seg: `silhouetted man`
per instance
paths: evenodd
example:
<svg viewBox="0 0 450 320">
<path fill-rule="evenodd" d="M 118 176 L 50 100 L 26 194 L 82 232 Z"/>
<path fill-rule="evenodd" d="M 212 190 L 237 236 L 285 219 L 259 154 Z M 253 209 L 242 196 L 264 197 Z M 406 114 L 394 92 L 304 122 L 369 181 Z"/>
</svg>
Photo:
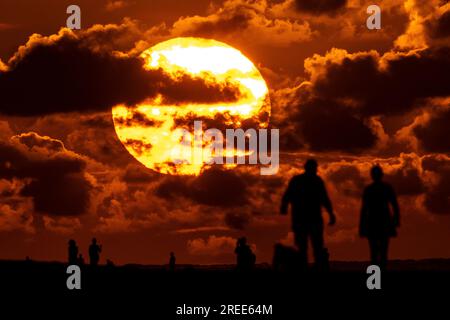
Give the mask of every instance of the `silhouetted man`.
<svg viewBox="0 0 450 320">
<path fill-rule="evenodd" d="M 248 270 L 252 269 L 254 265 L 256 260 L 256 256 L 255 255 L 252 251 L 250 247 L 247 243 L 247 239 L 244 237 L 242 237 L 237 240 L 237 244 L 235 249 L 235 253 L 237 258 L 237 269 L 240 270 Z"/>
<path fill-rule="evenodd" d="M 368 237 L 371 257 L 371 263 L 377 265 L 381 268 L 385 268 L 387 263 L 388 253 L 389 238 L 397 235 L 396 229 L 400 224 L 400 218 L 398 202 L 393 188 L 388 184 L 382 181 L 383 173 L 382 168 L 376 164 L 371 170 L 372 183 L 366 187 L 363 194 L 361 211 L 359 232 L 361 237 Z M 393 213 L 392 215 L 390 206 L 392 205 Z"/>
<path fill-rule="evenodd" d="M 89 247 L 89 251 L 90 265 L 93 266 L 97 266 L 99 262 L 100 256 L 100 254 L 102 250 L 102 246 L 97 244 L 97 242 L 96 238 L 93 238 L 92 241 L 91 245 Z"/>
<path fill-rule="evenodd" d="M 324 248 L 323 231 L 323 220 L 321 210 L 324 206 L 330 217 L 329 225 L 334 225 L 336 220 L 323 180 L 317 174 L 317 161 L 313 159 L 308 159 L 304 166 L 305 172 L 292 178 L 282 198 L 281 210 L 281 214 L 287 214 L 288 205 L 291 204 L 292 220 L 292 229 L 294 233 L 295 243 L 299 250 L 302 262 L 306 267 L 307 263 L 307 256 L 308 238 L 311 239 L 316 266 L 326 269 L 328 262 L 328 251 Z"/>
<path fill-rule="evenodd" d="M 176 258 L 174 252 L 170 252 L 169 265 L 169 269 L 170 271 L 174 271 L 175 270 Z"/>
<path fill-rule="evenodd" d="M 72 238 L 68 243 L 68 261 L 69 265 L 77 265 L 78 263 L 78 248 L 75 241 Z"/>
</svg>

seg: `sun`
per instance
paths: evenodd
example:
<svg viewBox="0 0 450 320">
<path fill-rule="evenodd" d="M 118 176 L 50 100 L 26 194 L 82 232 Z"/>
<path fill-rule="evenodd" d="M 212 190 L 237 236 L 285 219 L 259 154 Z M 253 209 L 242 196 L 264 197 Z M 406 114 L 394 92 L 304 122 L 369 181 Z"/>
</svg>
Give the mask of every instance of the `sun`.
<svg viewBox="0 0 450 320">
<path fill-rule="evenodd" d="M 175 80 L 183 73 L 195 78 L 200 78 L 209 83 L 223 84 L 230 83 L 242 92 L 237 101 L 226 103 L 192 103 L 180 105 L 169 105 L 162 102 L 166 100 L 162 95 L 134 106 L 117 105 L 112 110 L 115 130 L 120 140 L 131 155 L 148 168 L 164 174 L 197 175 L 208 166 L 209 160 L 216 155 L 205 153 L 205 146 L 180 144 L 181 139 L 187 139 L 179 129 L 193 127 L 193 120 L 202 120 L 205 125 L 211 124 L 232 128 L 237 128 L 246 123 L 251 123 L 260 128 L 267 128 L 270 114 L 270 104 L 268 87 L 262 76 L 253 63 L 238 50 L 224 43 L 211 39 L 184 37 L 162 42 L 148 49 L 141 54 L 147 70 L 161 69 Z M 196 152 L 202 152 L 203 156 L 199 162 L 191 156 Z M 141 121 L 133 121 L 138 116 Z"/>
</svg>

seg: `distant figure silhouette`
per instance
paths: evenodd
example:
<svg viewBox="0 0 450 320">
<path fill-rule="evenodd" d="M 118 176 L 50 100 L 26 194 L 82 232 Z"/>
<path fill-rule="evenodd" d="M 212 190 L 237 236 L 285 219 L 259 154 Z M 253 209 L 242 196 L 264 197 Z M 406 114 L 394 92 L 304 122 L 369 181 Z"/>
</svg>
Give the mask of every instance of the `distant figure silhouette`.
<svg viewBox="0 0 450 320">
<path fill-rule="evenodd" d="M 89 247 L 89 251 L 90 265 L 93 266 L 97 266 L 99 262 L 100 256 L 100 254 L 102 250 L 102 246 L 97 244 L 97 242 L 96 238 L 93 238 L 92 241 L 91 245 Z"/>
<path fill-rule="evenodd" d="M 84 259 L 82 254 L 79 254 L 78 259 L 78 264 L 79 266 L 83 266 L 85 263 Z"/>
<path fill-rule="evenodd" d="M 291 203 L 292 221 L 292 227 L 295 243 L 299 250 L 300 256 L 303 266 L 307 267 L 307 258 L 308 238 L 311 239 L 316 267 L 326 269 L 328 265 L 328 250 L 324 248 L 323 231 L 323 220 L 321 210 L 324 206 L 330 217 L 329 226 L 334 225 L 336 221 L 331 202 L 329 198 L 323 181 L 317 174 L 317 161 L 313 159 L 308 159 L 304 166 L 305 172 L 292 178 L 282 198 L 281 209 L 281 214 L 287 214 L 288 206 Z"/>
<path fill-rule="evenodd" d="M 244 237 L 242 237 L 237 240 L 237 244 L 235 249 L 235 253 L 237 257 L 237 269 L 240 270 L 249 270 L 253 268 L 255 264 L 256 260 L 256 256 L 255 255 L 252 251 L 250 247 L 247 243 L 247 239 Z"/>
<path fill-rule="evenodd" d="M 175 270 L 176 258 L 174 252 L 170 252 L 169 265 L 169 269 L 170 271 L 174 271 Z"/>
<path fill-rule="evenodd" d="M 373 182 L 364 189 L 362 201 L 359 232 L 361 237 L 368 237 L 371 259 L 371 263 L 377 265 L 381 268 L 385 268 L 387 263 L 388 255 L 389 238 L 397 235 L 396 229 L 400 224 L 400 216 L 398 202 L 393 188 L 387 183 L 382 181 L 383 171 L 381 167 L 377 165 L 372 167 L 371 171 L 371 175 Z M 393 213 L 391 213 L 391 207 L 392 205 Z"/>
<path fill-rule="evenodd" d="M 71 239 L 70 239 L 68 243 L 68 261 L 69 265 L 78 265 L 78 247 L 76 244 L 75 240 Z"/>
<path fill-rule="evenodd" d="M 274 247 L 274 254 L 272 264 L 274 271 L 293 271 L 297 270 L 301 265 L 298 252 L 295 248 L 284 245 L 280 243 L 276 243 Z"/>
<path fill-rule="evenodd" d="M 110 268 L 115 267 L 115 265 L 113 261 L 109 259 L 107 259 L 106 262 L 106 266 Z"/>
</svg>

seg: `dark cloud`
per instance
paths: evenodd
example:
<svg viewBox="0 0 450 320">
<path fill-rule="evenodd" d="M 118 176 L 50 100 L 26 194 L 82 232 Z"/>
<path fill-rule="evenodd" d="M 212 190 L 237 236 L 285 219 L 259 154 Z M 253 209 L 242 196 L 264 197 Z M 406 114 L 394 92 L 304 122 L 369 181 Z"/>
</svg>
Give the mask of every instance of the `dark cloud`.
<svg viewBox="0 0 450 320">
<path fill-rule="evenodd" d="M 34 209 L 38 212 L 59 216 L 77 216 L 86 212 L 89 203 L 91 186 L 82 172 L 76 173 L 65 173 L 60 176 L 61 172 L 54 173 L 41 176 L 31 182 L 22 189 L 22 196 L 33 197 Z M 63 166 L 58 170 L 64 170 Z"/>
<path fill-rule="evenodd" d="M 450 94 L 450 82 L 446 80 L 450 71 L 450 47 L 445 47 L 422 50 L 416 53 L 400 54 L 388 54 L 382 58 L 372 52 L 350 55 L 337 62 L 332 60 L 332 54 L 329 61 L 323 61 L 325 70 L 313 84 L 314 93 L 321 97 L 337 100 L 342 99 L 347 99 L 354 103 L 356 112 L 366 116 L 377 115 L 390 115 L 404 113 L 418 106 L 421 99 L 433 97 L 444 97 Z"/>
<path fill-rule="evenodd" d="M 92 116 L 86 118 L 81 121 L 81 125 L 89 128 L 108 129 L 112 129 L 114 125 L 111 118 L 110 114 L 108 112 L 108 115 L 102 114 L 96 114 Z"/>
<path fill-rule="evenodd" d="M 416 167 L 409 166 L 399 169 L 392 173 L 386 175 L 386 180 L 390 182 L 398 195 L 413 196 L 421 194 L 425 192 L 425 185 L 420 173 Z"/>
<path fill-rule="evenodd" d="M 182 196 L 190 199 L 197 203 L 211 206 L 224 207 L 231 207 L 244 205 L 248 203 L 247 192 L 247 186 L 243 178 L 233 171 L 212 168 L 203 172 L 199 176 L 194 178 L 190 177 L 170 177 L 164 180 L 157 188 L 155 192 L 160 197 L 170 199 L 174 199 L 178 196 Z"/>
<path fill-rule="evenodd" d="M 239 128 L 244 130 L 251 129 L 256 129 L 260 128 L 262 123 L 268 123 L 269 117 L 267 110 L 262 109 L 255 117 L 243 119 L 241 115 L 233 115 L 228 112 L 216 113 L 210 116 L 197 115 L 191 112 L 183 116 L 176 115 L 173 119 L 174 120 L 173 129 L 178 128 L 184 128 L 190 132 L 194 132 L 194 121 L 201 121 L 202 123 L 203 130 L 206 130 L 210 128 L 218 129 L 225 134 L 226 129 L 235 129 Z"/>
<path fill-rule="evenodd" d="M 427 30 L 429 35 L 433 38 L 445 38 L 450 36 L 450 11 L 446 11 L 440 16 L 436 19 L 432 19 L 427 21 L 425 24 Z"/>
<path fill-rule="evenodd" d="M 327 177 L 336 187 L 338 191 L 347 196 L 358 198 L 360 197 L 365 184 L 365 180 L 362 176 L 359 170 L 356 166 L 350 165 L 338 165 L 329 173 L 328 173 Z"/>
<path fill-rule="evenodd" d="M 347 0 L 295 0 L 295 6 L 298 11 L 306 12 L 317 15 L 320 14 L 329 13 L 327 14 L 333 13 L 345 7 L 347 3 Z"/>
<path fill-rule="evenodd" d="M 141 140 L 133 139 L 126 139 L 123 143 L 126 147 L 130 148 L 139 155 L 141 155 L 146 151 L 152 148 L 152 146 L 150 143 L 146 143 Z"/>
<path fill-rule="evenodd" d="M 425 206 L 430 212 L 438 214 L 450 214 L 450 197 L 449 193 L 450 187 L 450 158 L 443 156 L 425 156 L 421 163 L 424 170 L 434 173 L 437 177 L 437 182 L 428 187 L 424 203 Z"/>
<path fill-rule="evenodd" d="M 7 115 L 32 116 L 68 112 L 91 112 L 107 110 L 117 104 L 132 105 L 162 93 L 166 101 L 173 104 L 182 103 L 230 102 L 237 100 L 240 95 L 239 89 L 229 84 L 206 83 L 203 79 L 182 75 L 175 80 L 162 70 L 144 70 L 143 65 L 144 61 L 138 57 L 117 54 L 92 48 L 70 31 L 64 30 L 49 38 L 33 36 L 25 46 L 21 47 L 8 64 L 8 70 L 0 73 L 0 112 Z"/>
<path fill-rule="evenodd" d="M 299 130 L 303 138 L 312 150 L 323 151 L 344 150 L 350 152 L 358 152 L 364 149 L 368 149 L 374 146 L 377 140 L 375 133 L 371 130 L 361 117 L 352 113 L 350 110 L 335 102 L 329 100 L 314 99 L 302 105 L 297 115 Z"/>
<path fill-rule="evenodd" d="M 139 183 L 148 183 L 154 180 L 155 180 L 155 178 L 156 174 L 144 167 L 143 165 L 139 164 L 129 164 L 126 168 L 122 178 L 123 180 L 124 181 L 130 184 Z"/>
<path fill-rule="evenodd" d="M 450 109 L 446 109 L 437 112 L 433 114 L 430 120 L 415 127 L 413 130 L 414 133 L 420 142 L 422 147 L 425 151 L 432 152 L 450 153 Z"/>
<path fill-rule="evenodd" d="M 196 36 L 205 36 L 207 35 L 212 36 L 218 33 L 226 33 L 233 32 L 244 29 L 248 27 L 251 21 L 254 12 L 252 8 L 248 7 L 237 7 L 235 12 L 231 14 L 223 15 L 215 19 L 204 19 L 192 20 L 192 23 L 190 27 L 190 34 Z"/>
<path fill-rule="evenodd" d="M 450 71 L 450 47 L 439 47 L 405 53 L 389 52 L 381 56 L 375 51 L 350 54 L 346 50 L 333 49 L 324 56 L 315 55 L 305 61 L 305 67 L 310 76 L 310 82 L 304 82 L 284 103 L 284 118 L 275 118 L 275 125 L 282 129 L 280 145 L 284 148 L 295 149 L 294 144 L 299 148 L 305 145 L 315 151 L 341 151 L 354 153 L 372 149 L 384 133 L 381 125 L 377 124 L 375 117 L 387 117 L 404 115 L 406 113 L 416 111 L 427 104 L 428 99 L 450 96 L 450 82 L 446 80 Z M 443 135 L 445 130 L 441 124 L 446 121 L 434 120 Z"/>
<path fill-rule="evenodd" d="M 248 225 L 250 223 L 251 217 L 250 215 L 246 213 L 234 212 L 228 212 L 225 216 L 225 223 L 231 228 L 239 230 L 244 230 Z"/>
<path fill-rule="evenodd" d="M 42 213 L 58 216 L 71 216 L 81 214 L 85 212 L 89 204 L 92 185 L 85 172 L 86 160 L 75 154 L 67 151 L 61 142 L 47 137 L 42 137 L 33 132 L 13 137 L 11 143 L 0 142 L 0 152 L 2 156 L 0 163 L 0 177 L 6 179 L 21 179 L 25 180 L 25 185 L 20 191 L 21 196 L 32 197 L 35 211 Z"/>
<path fill-rule="evenodd" d="M 209 205 L 227 207 L 244 205 L 248 201 L 246 196 L 247 186 L 244 180 L 236 172 L 217 169 L 213 168 L 202 173 L 198 178 L 194 180 L 191 186 L 193 188 L 192 193 L 192 198 L 197 202 Z"/>
<path fill-rule="evenodd" d="M 153 119 L 151 119 L 145 114 L 136 110 L 131 110 L 130 114 L 129 114 L 125 117 L 116 116 L 114 122 L 121 126 L 131 127 L 135 126 L 152 127 L 156 127 L 161 125 L 161 122 Z"/>
</svg>

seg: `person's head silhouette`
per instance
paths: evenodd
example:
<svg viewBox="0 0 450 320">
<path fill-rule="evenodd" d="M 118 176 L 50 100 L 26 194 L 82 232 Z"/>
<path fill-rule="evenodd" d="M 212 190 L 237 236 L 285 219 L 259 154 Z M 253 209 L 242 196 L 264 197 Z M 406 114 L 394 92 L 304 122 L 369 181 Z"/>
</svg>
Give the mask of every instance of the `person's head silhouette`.
<svg viewBox="0 0 450 320">
<path fill-rule="evenodd" d="M 70 239 L 68 243 L 70 247 L 71 246 L 75 246 L 76 244 L 75 240 L 71 239 Z"/>
<path fill-rule="evenodd" d="M 92 240 L 92 244 L 94 244 L 94 246 L 97 242 L 96 238 L 93 238 Z"/>
<path fill-rule="evenodd" d="M 170 252 L 170 256 L 173 257 L 174 257 L 174 252 Z"/>
<path fill-rule="evenodd" d="M 382 180 L 383 175 L 383 171 L 381 167 L 378 165 L 374 165 L 371 169 L 371 176 L 374 182 L 378 182 Z"/>
<path fill-rule="evenodd" d="M 245 246 L 247 241 L 246 237 L 242 237 L 238 239 L 238 245 L 241 246 Z"/>
<path fill-rule="evenodd" d="M 314 159 L 308 159 L 305 163 L 304 165 L 305 173 L 311 175 L 315 175 L 317 174 L 317 170 L 318 164 L 316 160 Z"/>
</svg>

